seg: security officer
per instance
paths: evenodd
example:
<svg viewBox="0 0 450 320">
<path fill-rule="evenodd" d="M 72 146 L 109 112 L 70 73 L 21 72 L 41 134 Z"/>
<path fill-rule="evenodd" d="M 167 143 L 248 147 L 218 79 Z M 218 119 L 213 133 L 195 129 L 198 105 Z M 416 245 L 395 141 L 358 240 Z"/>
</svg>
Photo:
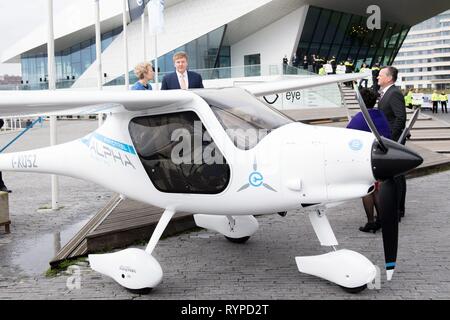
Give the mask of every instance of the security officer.
<svg viewBox="0 0 450 320">
<path fill-rule="evenodd" d="M 442 92 L 441 96 L 440 94 L 441 110 L 443 114 L 444 112 L 444 107 L 445 109 L 445 113 L 448 113 L 447 108 L 448 100 L 448 96 L 444 93 L 446 92 Z"/>
<path fill-rule="evenodd" d="M 326 71 L 323 65 L 318 66 L 320 67 L 319 71 L 319 75 L 327 75 Z"/>
<path fill-rule="evenodd" d="M 354 65 L 352 59 L 350 58 L 348 58 L 344 65 L 346 66 L 346 73 L 353 73 L 354 69 Z"/>
<path fill-rule="evenodd" d="M 408 108 L 413 109 L 413 95 L 412 90 L 409 90 L 407 94 L 406 94 L 404 98 L 405 100 L 405 106 Z"/>
<path fill-rule="evenodd" d="M 433 93 L 431 98 L 433 107 L 432 108 L 432 113 L 438 113 L 438 106 L 441 99 L 440 98 L 440 94 L 435 90 Z"/>
<path fill-rule="evenodd" d="M 352 59 L 350 58 L 348 58 L 344 65 L 345 65 L 346 69 L 345 73 L 353 73 L 354 69 L 354 65 Z M 344 84 L 348 87 L 350 87 L 352 86 L 352 82 L 350 81 L 351 82 L 347 82 Z"/>
</svg>

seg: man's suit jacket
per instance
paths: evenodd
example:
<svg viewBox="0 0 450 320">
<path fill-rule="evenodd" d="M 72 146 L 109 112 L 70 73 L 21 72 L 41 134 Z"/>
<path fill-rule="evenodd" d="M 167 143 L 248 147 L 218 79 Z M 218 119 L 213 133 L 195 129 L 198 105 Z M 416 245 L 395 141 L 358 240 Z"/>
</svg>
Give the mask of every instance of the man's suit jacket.
<svg viewBox="0 0 450 320">
<path fill-rule="evenodd" d="M 406 119 L 406 109 L 403 95 L 399 88 L 395 86 L 391 86 L 383 96 L 379 102 L 378 107 L 385 115 L 390 125 L 391 133 L 392 140 L 397 141 L 400 137 L 405 127 Z"/>
<path fill-rule="evenodd" d="M 161 90 L 168 90 L 181 89 L 179 82 L 178 77 L 176 72 L 173 72 L 164 76 L 164 77 L 161 84 Z M 196 88 L 204 88 L 201 75 L 197 73 L 191 71 L 187 71 L 188 73 L 188 87 L 189 89 Z"/>
</svg>

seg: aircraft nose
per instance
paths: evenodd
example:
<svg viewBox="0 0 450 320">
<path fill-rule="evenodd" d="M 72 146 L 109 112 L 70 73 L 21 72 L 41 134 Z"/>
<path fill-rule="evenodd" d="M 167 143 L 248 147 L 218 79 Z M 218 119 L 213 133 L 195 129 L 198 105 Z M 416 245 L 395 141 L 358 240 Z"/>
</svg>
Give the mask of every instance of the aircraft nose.
<svg viewBox="0 0 450 320">
<path fill-rule="evenodd" d="M 423 158 L 419 155 L 411 150 L 400 144 L 388 139 L 382 138 L 382 139 L 388 150 L 385 152 L 380 148 L 377 141 L 374 142 L 372 149 L 372 168 L 373 174 L 376 180 L 385 180 L 401 174 L 403 174 L 417 167 L 423 162 Z"/>
</svg>

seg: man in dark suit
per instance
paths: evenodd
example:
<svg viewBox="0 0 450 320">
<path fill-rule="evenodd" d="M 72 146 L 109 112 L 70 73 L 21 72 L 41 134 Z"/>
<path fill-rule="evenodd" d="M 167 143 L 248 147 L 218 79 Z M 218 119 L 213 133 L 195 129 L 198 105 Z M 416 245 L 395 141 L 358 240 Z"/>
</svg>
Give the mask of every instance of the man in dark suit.
<svg viewBox="0 0 450 320">
<path fill-rule="evenodd" d="M 400 137 L 405 127 L 406 119 L 406 109 L 403 95 L 399 88 L 395 86 L 398 74 L 398 70 L 393 67 L 385 67 L 380 72 L 378 78 L 378 83 L 381 89 L 380 92 L 380 99 L 377 107 L 384 113 L 390 125 L 392 137 L 392 140 L 397 141 Z"/>
<path fill-rule="evenodd" d="M 2 178 L 2 173 L 0 170 L 0 191 L 6 192 L 10 193 L 12 191 L 8 189 L 5 184 Z M 2 119 L 0 119 L 0 129 L 2 128 L 4 124 L 4 120 Z"/>
<path fill-rule="evenodd" d="M 204 88 L 201 75 L 197 73 L 187 70 L 188 64 L 188 55 L 184 52 L 178 52 L 173 55 L 173 60 L 176 71 L 165 76 L 164 77 L 161 84 L 161 90 L 166 90 L 183 89 L 183 90 L 195 88 Z"/>
<path fill-rule="evenodd" d="M 397 80 L 398 72 L 396 68 L 390 66 L 381 69 L 378 78 L 378 83 L 381 89 L 380 92 L 380 99 L 377 107 L 385 114 L 390 126 L 392 140 L 398 141 L 405 127 L 406 121 L 406 109 L 403 95 L 399 88 L 394 85 Z M 399 220 L 404 216 L 405 208 L 406 186 L 406 180 L 404 175 L 395 178 L 396 185 Z"/>
</svg>

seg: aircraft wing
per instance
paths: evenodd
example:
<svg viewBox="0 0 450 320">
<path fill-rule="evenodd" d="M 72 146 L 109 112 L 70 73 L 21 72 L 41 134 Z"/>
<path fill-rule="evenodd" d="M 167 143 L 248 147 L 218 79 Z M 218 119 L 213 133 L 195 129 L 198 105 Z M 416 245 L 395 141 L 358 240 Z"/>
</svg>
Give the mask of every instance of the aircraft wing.
<svg viewBox="0 0 450 320">
<path fill-rule="evenodd" d="M 331 75 L 324 76 L 300 77 L 293 79 L 259 83 L 240 86 L 256 96 L 264 96 L 286 92 L 310 88 L 313 87 L 317 87 L 330 84 L 347 82 L 368 77 L 370 73 L 351 73 L 353 74 Z"/>
<path fill-rule="evenodd" d="M 25 115 L 29 116 L 54 115 L 65 115 L 88 114 L 127 111 L 136 111 L 168 106 L 176 103 L 180 104 L 188 102 L 192 99 L 193 93 L 179 90 L 173 91 L 81 91 L 58 90 L 56 91 L 0 91 L 0 117 Z"/>
</svg>

